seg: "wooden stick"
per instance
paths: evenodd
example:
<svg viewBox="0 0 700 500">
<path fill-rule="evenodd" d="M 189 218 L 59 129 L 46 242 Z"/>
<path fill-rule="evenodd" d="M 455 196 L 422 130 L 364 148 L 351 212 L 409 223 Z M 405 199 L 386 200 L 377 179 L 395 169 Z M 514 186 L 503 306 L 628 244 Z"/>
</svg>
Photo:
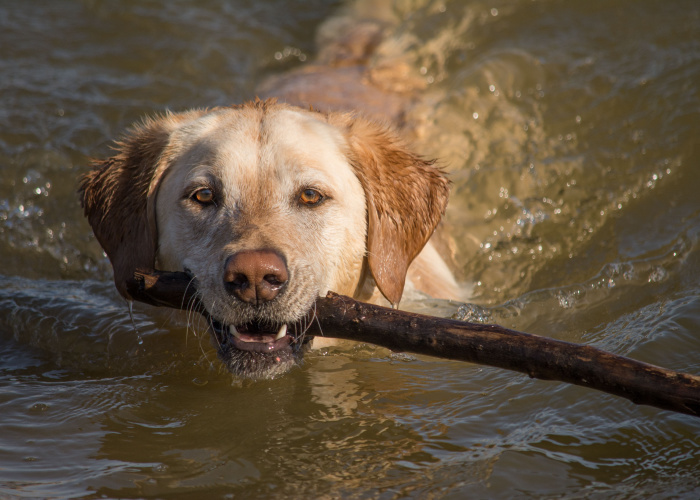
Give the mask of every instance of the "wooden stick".
<svg viewBox="0 0 700 500">
<path fill-rule="evenodd" d="M 507 329 L 497 325 L 485 325 L 427 316 L 359 302 L 347 297 L 329 293 L 327 297 L 317 299 L 315 328 L 323 329 L 312 333 L 334 338 L 340 338 L 375 344 L 397 351 L 408 352 L 487 365 L 522 372 L 533 378 L 561 381 L 598 390 L 626 398 L 632 402 L 700 417 L 700 377 L 666 369 L 607 352 L 594 347 L 561 341 Z M 184 309 L 189 307 L 206 314 L 197 299 L 196 287 L 186 273 L 167 273 L 151 271 L 137 273 L 127 287 L 133 299 L 154 305 Z"/>
</svg>

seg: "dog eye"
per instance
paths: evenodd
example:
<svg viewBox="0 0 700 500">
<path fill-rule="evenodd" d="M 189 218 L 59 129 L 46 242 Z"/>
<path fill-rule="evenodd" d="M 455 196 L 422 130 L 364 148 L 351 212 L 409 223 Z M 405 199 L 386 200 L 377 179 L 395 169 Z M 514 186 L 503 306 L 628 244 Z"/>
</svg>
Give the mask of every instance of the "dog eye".
<svg viewBox="0 0 700 500">
<path fill-rule="evenodd" d="M 196 201 L 201 204 L 205 205 L 213 203 L 214 199 L 214 193 L 211 189 L 207 188 L 203 188 L 198 190 L 192 195 L 192 199 Z"/>
<path fill-rule="evenodd" d="M 300 193 L 299 200 L 302 204 L 309 206 L 314 206 L 319 204 L 324 198 L 322 194 L 315 189 L 307 188 Z"/>
</svg>

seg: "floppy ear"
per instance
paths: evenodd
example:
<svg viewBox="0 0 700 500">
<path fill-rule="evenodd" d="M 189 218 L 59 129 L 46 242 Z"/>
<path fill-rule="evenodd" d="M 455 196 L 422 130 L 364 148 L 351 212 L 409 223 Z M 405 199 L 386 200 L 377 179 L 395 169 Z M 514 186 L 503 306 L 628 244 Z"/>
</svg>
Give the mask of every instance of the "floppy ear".
<svg viewBox="0 0 700 500">
<path fill-rule="evenodd" d="M 345 114 L 329 115 L 329 122 L 344 129 L 349 149 L 348 158 L 366 194 L 368 225 L 367 244 L 369 269 L 381 292 L 393 305 L 397 305 L 402 295 L 408 267 L 430 238 L 444 213 L 449 194 L 449 183 L 442 171 L 434 166 L 434 161 L 425 160 L 408 150 L 405 146 L 389 128 L 380 124 Z"/>
<path fill-rule="evenodd" d="M 157 248 L 157 229 L 155 219 L 155 197 L 159 182 L 167 168 L 168 160 L 166 152 L 171 135 L 192 113 L 168 115 L 147 120 L 129 131 L 124 138 L 115 145 L 116 154 L 104 160 L 96 160 L 91 163 L 92 170 L 81 177 L 79 191 L 82 206 L 97 239 L 107 254 L 113 266 L 115 285 L 123 297 L 130 298 L 126 290 L 126 282 L 137 268 L 150 269 L 154 267 Z"/>
</svg>

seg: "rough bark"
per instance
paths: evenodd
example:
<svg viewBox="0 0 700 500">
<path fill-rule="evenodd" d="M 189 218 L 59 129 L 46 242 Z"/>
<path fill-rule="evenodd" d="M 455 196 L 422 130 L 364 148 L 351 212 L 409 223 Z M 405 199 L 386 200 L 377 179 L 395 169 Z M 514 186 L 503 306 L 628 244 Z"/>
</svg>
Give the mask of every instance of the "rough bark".
<svg viewBox="0 0 700 500">
<path fill-rule="evenodd" d="M 370 343 L 395 350 L 487 365 L 522 372 L 533 378 L 561 381 L 598 390 L 626 398 L 636 404 L 642 404 L 700 417 L 700 376 L 677 372 L 610 353 L 594 347 L 561 341 L 516 331 L 496 325 L 477 324 L 416 314 L 359 302 L 347 297 L 329 293 L 327 297 L 317 299 L 315 328 L 321 328 L 324 336 Z M 206 313 L 198 302 L 195 287 L 190 277 L 183 273 L 152 272 L 137 272 L 127 288 L 133 299 L 154 305 L 181 309 L 190 308 Z"/>
</svg>

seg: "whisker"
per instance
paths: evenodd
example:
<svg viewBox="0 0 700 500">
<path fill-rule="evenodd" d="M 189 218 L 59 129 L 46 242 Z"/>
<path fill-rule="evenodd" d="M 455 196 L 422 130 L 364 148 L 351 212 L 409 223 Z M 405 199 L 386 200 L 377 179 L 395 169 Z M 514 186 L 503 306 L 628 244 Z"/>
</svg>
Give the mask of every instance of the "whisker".
<svg viewBox="0 0 700 500">
<path fill-rule="evenodd" d="M 190 326 L 192 321 L 192 316 L 196 313 L 195 308 L 199 300 L 199 296 L 196 292 L 189 300 L 185 308 L 187 312 L 187 333 L 189 333 Z M 192 274 L 188 271 L 188 273 L 191 277 L 191 278 L 187 285 L 186 292 L 192 284 L 193 286 L 196 280 L 196 276 Z M 180 305 L 185 305 L 184 301 L 187 294 L 183 295 L 183 303 Z"/>
<path fill-rule="evenodd" d="M 325 337 L 320 321 L 316 313 L 316 304 L 314 301 L 313 311 L 314 309 L 314 314 L 312 318 L 312 322 L 315 320 L 318 326 L 321 336 L 323 336 Z"/>
<path fill-rule="evenodd" d="M 196 321 L 197 325 L 192 321 L 192 328 L 195 335 L 198 339 L 198 344 L 202 356 L 211 369 L 214 367 L 214 363 L 210 359 L 202 343 L 205 337 L 214 338 L 220 348 L 221 346 L 218 337 L 212 329 L 213 328 L 210 320 L 202 314 L 198 314 L 198 318 Z M 197 294 L 197 297 L 192 298 L 190 310 L 191 314 L 196 314 L 199 312 L 194 307 L 201 303 L 202 297 Z M 202 334 L 197 333 L 197 330 L 201 330 L 201 321 L 205 321 L 204 333 Z M 215 300 L 212 304 L 212 310 L 215 304 Z"/>
<path fill-rule="evenodd" d="M 214 338 L 217 345 L 217 348 L 221 349 L 222 347 L 221 343 L 218 337 L 214 331 L 213 330 L 213 326 L 211 318 L 207 318 L 207 329 L 206 331 L 211 333 L 213 338 Z M 215 308 L 216 303 L 216 299 L 215 298 L 212 302 L 211 309 L 207 310 L 213 311 Z"/>
<path fill-rule="evenodd" d="M 186 308 L 187 314 L 187 322 L 188 332 L 191 325 L 193 326 L 193 319 L 197 313 L 196 307 L 199 302 L 199 297 L 196 296 L 191 298 Z"/>
</svg>

